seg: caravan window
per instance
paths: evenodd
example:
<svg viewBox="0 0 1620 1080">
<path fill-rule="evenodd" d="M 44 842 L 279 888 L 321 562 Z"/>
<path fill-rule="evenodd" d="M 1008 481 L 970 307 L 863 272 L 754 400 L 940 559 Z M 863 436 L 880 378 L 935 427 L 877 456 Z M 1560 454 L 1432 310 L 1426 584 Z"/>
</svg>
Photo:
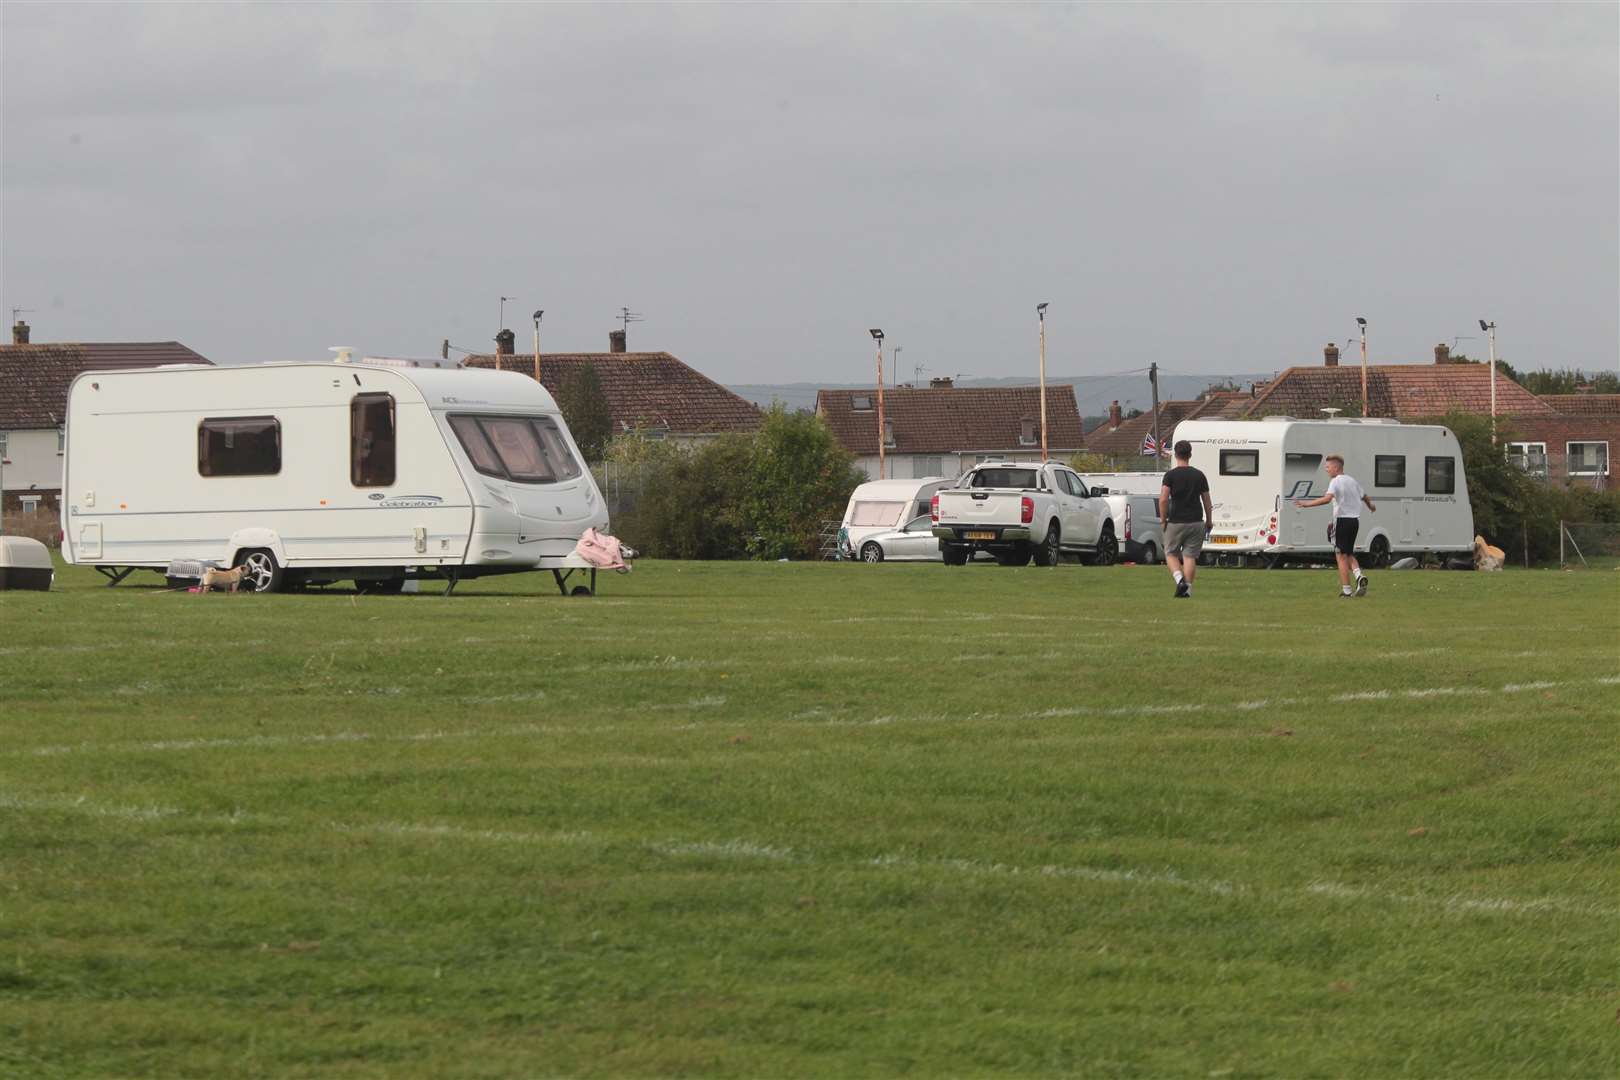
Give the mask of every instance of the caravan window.
<svg viewBox="0 0 1620 1080">
<path fill-rule="evenodd" d="M 1259 472 L 1259 450 L 1238 450 L 1222 449 L 1220 453 L 1219 475 L 1228 476 L 1257 476 Z"/>
<path fill-rule="evenodd" d="M 550 483 L 573 479 L 581 475 L 581 469 L 560 430 L 552 419 L 545 417 L 451 416 L 448 421 L 478 472 L 524 483 Z"/>
<path fill-rule="evenodd" d="M 395 482 L 396 445 L 394 397 L 386 392 L 355 395 L 351 402 L 351 483 L 356 487 L 389 486 Z"/>
<path fill-rule="evenodd" d="M 1404 487 L 1406 482 L 1406 459 L 1404 455 L 1375 455 L 1375 470 L 1374 483 L 1375 487 Z"/>
<path fill-rule="evenodd" d="M 1425 492 L 1431 494 L 1452 494 L 1455 490 L 1455 458 L 1449 457 L 1425 457 Z"/>
<path fill-rule="evenodd" d="M 198 428 L 198 472 L 205 477 L 271 475 L 279 473 L 281 465 L 281 439 L 279 422 L 274 416 L 210 418 L 201 421 Z"/>
<path fill-rule="evenodd" d="M 897 523 L 904 509 L 904 503 L 895 501 L 863 501 L 855 502 L 851 511 L 849 525 L 859 527 L 892 527 Z"/>
</svg>

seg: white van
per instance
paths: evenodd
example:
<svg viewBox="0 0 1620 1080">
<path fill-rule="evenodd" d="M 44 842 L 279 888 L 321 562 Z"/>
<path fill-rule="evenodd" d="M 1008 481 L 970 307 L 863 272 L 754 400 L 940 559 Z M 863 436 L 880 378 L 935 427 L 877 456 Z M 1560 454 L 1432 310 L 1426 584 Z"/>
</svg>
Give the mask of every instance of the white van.
<svg viewBox="0 0 1620 1080">
<path fill-rule="evenodd" d="M 137 567 L 167 572 L 176 564 L 246 565 L 255 591 L 352 579 L 363 589 L 395 593 L 411 578 L 461 579 L 550 568 L 562 588 L 575 545 L 586 528 L 607 529 L 605 504 L 550 394 L 532 378 L 514 372 L 417 366 L 413 361 L 348 360 L 346 354 L 334 362 L 220 367 L 195 365 L 82 373 L 68 389 L 62 505 L 63 557 L 71 564 L 93 565 L 116 583 Z"/>
<path fill-rule="evenodd" d="M 912 479 L 885 479 L 859 484 L 851 495 L 838 535 L 839 556 L 845 560 L 862 558 L 862 544 L 874 535 L 901 529 L 918 518 L 930 519 L 932 494 L 951 485 L 952 481 L 942 476 Z M 925 526 L 923 532 L 931 539 L 932 535 Z"/>
<path fill-rule="evenodd" d="M 1333 549 L 1327 535 L 1332 506 L 1295 509 L 1292 500 L 1322 496 L 1329 481 L 1322 461 L 1329 452 L 1343 455 L 1346 472 L 1357 480 L 1378 509 L 1369 513 L 1363 505 L 1356 547 L 1370 565 L 1383 565 L 1396 555 L 1458 555 L 1472 550 L 1474 530 L 1461 449 L 1453 432 L 1442 426 L 1404 425 L 1389 419 L 1300 420 L 1276 416 L 1254 421 L 1184 421 L 1176 427 L 1174 438 L 1192 444 L 1192 464 L 1205 472 L 1211 487 L 1214 527 L 1203 551 L 1213 555 L 1258 556 L 1269 566 L 1288 559 L 1331 560 Z"/>
</svg>

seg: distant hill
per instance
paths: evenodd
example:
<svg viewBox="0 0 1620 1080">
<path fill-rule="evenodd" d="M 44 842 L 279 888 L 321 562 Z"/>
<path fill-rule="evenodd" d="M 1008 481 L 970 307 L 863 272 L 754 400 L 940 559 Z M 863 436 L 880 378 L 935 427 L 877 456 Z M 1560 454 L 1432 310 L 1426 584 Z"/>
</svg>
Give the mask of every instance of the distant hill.
<svg viewBox="0 0 1620 1080">
<path fill-rule="evenodd" d="M 1085 417 L 1106 416 L 1110 403 L 1117 399 L 1126 411 L 1135 408 L 1146 412 L 1153 398 L 1146 374 L 1124 376 L 1051 377 L 1048 386 L 1071 385 L 1074 389 L 1080 413 Z M 860 389 L 870 387 L 871 383 L 848 384 L 798 382 L 786 384 L 731 384 L 726 388 L 763 408 L 776 399 L 791 409 L 813 410 L 818 389 Z M 1256 380 L 1270 380 L 1272 372 L 1255 374 L 1160 375 L 1160 400 L 1193 400 L 1211 385 L 1235 383 L 1245 388 Z M 1035 382 L 1028 378 L 962 378 L 956 385 L 966 387 L 1027 386 Z"/>
</svg>

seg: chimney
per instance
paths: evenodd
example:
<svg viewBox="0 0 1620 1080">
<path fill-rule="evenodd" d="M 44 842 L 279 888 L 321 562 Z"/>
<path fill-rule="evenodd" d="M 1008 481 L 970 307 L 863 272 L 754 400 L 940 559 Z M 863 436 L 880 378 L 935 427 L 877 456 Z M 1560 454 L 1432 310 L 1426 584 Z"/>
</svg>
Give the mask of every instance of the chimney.
<svg viewBox="0 0 1620 1080">
<path fill-rule="evenodd" d="M 447 360 L 450 347 L 450 344 L 447 338 L 442 340 L 441 349 L 441 357 Z"/>
<path fill-rule="evenodd" d="M 497 348 L 497 355 L 504 356 L 514 355 L 515 333 L 509 329 L 502 329 L 495 337 Z"/>
<path fill-rule="evenodd" d="M 954 384 L 953 377 L 947 376 L 942 377 L 931 377 L 930 382 L 930 388 L 935 389 L 946 389 L 953 388 Z"/>
<path fill-rule="evenodd" d="M 25 345 L 30 343 L 30 326 L 24 321 L 19 319 L 14 325 L 12 329 L 14 345 Z"/>
<path fill-rule="evenodd" d="M 1339 366 L 1340 351 L 1335 343 L 1329 342 L 1324 349 L 1324 363 L 1326 367 L 1335 367 Z"/>
<path fill-rule="evenodd" d="M 618 330 L 610 331 L 609 337 L 610 339 L 610 353 L 625 353 L 627 350 L 627 334 L 625 330 Z"/>
<path fill-rule="evenodd" d="M 1435 364 L 1442 365 L 1451 363 L 1449 347 L 1443 343 L 1438 343 L 1434 348 Z"/>
<path fill-rule="evenodd" d="M 1118 400 L 1114 400 L 1109 407 L 1108 421 L 1110 429 L 1116 429 L 1122 424 L 1122 411 Z"/>
</svg>

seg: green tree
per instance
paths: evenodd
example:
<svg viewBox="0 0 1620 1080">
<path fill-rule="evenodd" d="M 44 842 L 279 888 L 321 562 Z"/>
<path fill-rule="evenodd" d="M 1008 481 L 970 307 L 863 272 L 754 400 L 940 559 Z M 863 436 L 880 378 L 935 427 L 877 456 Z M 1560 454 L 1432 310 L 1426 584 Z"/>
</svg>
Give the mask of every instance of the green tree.
<svg viewBox="0 0 1620 1080">
<path fill-rule="evenodd" d="M 575 441 L 589 463 L 601 462 L 612 433 L 612 416 L 594 364 L 586 363 L 566 378 L 557 393 L 557 403 Z"/>
<path fill-rule="evenodd" d="M 1090 473 L 1115 471 L 1111 468 L 1111 460 L 1105 455 L 1091 451 L 1081 450 L 1072 455 L 1067 463 L 1069 467 L 1084 476 Z"/>
<path fill-rule="evenodd" d="M 741 524 L 748 530 L 748 553 L 755 558 L 814 558 L 818 552 L 821 521 L 841 516 L 852 491 L 865 478 L 854 466 L 854 456 L 841 446 L 821 418 L 811 413 L 788 413 L 779 402 L 766 411 L 763 423 L 754 436 L 748 468 L 747 492 L 741 507 Z"/>
</svg>

